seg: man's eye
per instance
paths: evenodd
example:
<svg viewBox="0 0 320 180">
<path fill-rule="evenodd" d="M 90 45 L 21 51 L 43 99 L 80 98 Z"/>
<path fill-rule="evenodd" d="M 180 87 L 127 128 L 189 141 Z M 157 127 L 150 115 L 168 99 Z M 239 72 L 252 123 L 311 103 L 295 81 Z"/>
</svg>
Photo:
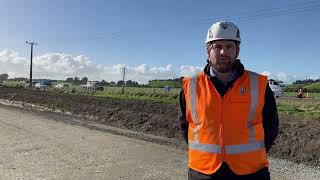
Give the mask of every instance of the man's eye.
<svg viewBox="0 0 320 180">
<path fill-rule="evenodd" d="M 231 45 L 226 47 L 228 48 L 226 49 L 233 49 L 235 47 Z"/>
</svg>

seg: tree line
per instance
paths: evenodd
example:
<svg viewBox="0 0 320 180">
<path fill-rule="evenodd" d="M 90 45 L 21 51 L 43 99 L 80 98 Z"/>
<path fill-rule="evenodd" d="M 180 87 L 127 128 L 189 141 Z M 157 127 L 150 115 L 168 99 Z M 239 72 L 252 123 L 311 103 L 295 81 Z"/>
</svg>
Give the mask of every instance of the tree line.
<svg viewBox="0 0 320 180">
<path fill-rule="evenodd" d="M 294 82 L 292 83 L 295 84 L 310 84 L 318 82 L 320 82 L 320 79 L 312 80 L 314 79 L 306 79 L 304 80 L 297 80 Z"/>
<path fill-rule="evenodd" d="M 103 86 L 122 86 L 124 85 L 132 87 L 147 87 L 149 86 L 144 84 L 140 84 L 137 82 L 132 80 L 122 81 L 123 80 L 116 81 L 112 81 L 108 82 L 104 80 L 98 82 Z M 71 83 L 75 85 L 85 84 L 88 80 L 87 76 L 80 79 L 79 77 L 68 77 L 65 81 L 69 83 Z M 173 79 L 163 79 L 153 80 L 149 80 L 148 84 L 151 84 L 157 82 L 164 82 L 181 83 L 181 78 L 177 78 Z M 304 80 L 297 80 L 292 84 L 310 84 L 318 82 L 320 82 L 320 79 L 306 79 Z M 0 81 L 9 80 L 9 75 L 6 73 L 2 74 L 0 74 Z M 27 80 L 27 78 L 15 78 L 11 80 L 15 80 L 20 81 Z M 57 82 L 59 80 L 52 80 L 53 82 Z"/>
<path fill-rule="evenodd" d="M 108 82 L 104 80 L 100 81 L 98 81 L 101 86 L 120 86 L 127 85 L 125 86 L 135 87 L 146 86 L 142 84 L 140 84 L 138 82 L 130 80 L 124 81 L 120 80 L 116 82 L 117 81 L 112 81 Z M 78 77 L 70 77 L 65 80 L 65 81 L 69 83 L 71 83 L 75 85 L 86 84 L 88 82 L 88 78 L 86 77 L 81 78 L 81 79 Z"/>
</svg>

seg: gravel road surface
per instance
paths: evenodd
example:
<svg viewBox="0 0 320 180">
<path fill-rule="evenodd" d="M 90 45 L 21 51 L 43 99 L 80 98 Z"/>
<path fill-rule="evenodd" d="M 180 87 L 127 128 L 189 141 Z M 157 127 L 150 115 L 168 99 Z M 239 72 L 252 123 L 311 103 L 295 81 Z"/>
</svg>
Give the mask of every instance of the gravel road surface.
<svg viewBox="0 0 320 180">
<path fill-rule="evenodd" d="M 18 108 L 0 105 L 0 175 L 1 179 L 108 179 L 112 180 L 123 179 L 131 179 L 135 180 L 140 179 L 186 179 L 187 170 L 187 157 L 185 151 L 166 145 L 162 145 L 145 141 L 90 129 L 76 125 L 67 124 L 62 122 L 55 121 L 47 117 L 37 115 L 37 113 L 24 111 Z M 320 179 L 319 170 L 283 160 L 270 158 L 270 167 L 272 178 L 276 180 L 297 179 Z"/>
</svg>

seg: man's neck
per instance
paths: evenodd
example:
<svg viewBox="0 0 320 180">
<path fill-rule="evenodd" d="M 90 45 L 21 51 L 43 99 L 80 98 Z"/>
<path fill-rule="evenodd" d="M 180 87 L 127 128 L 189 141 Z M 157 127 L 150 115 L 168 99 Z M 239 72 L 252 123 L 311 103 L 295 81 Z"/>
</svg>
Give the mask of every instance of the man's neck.
<svg viewBox="0 0 320 180">
<path fill-rule="evenodd" d="M 225 84 L 231 79 L 233 73 L 233 69 L 229 70 L 231 71 L 225 72 L 223 73 L 219 72 L 212 67 L 211 68 L 216 78 L 220 81 Z"/>
</svg>

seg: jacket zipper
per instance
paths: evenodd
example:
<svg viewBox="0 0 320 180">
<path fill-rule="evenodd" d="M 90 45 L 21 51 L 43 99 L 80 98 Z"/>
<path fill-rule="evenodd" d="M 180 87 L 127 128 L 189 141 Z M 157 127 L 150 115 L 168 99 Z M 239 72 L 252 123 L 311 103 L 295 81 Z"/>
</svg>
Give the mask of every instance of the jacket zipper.
<svg viewBox="0 0 320 180">
<path fill-rule="evenodd" d="M 224 106 L 223 101 L 223 99 L 220 94 L 221 109 L 220 112 L 220 136 L 222 151 L 222 161 L 225 161 L 225 152 L 224 137 L 224 127 L 223 114 Z"/>
</svg>

